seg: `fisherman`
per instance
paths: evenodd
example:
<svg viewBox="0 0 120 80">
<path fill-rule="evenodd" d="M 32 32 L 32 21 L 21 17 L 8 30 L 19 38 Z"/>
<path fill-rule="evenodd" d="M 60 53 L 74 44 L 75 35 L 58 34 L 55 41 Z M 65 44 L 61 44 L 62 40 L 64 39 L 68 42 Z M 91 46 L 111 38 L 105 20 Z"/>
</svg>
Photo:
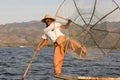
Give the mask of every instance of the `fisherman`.
<svg viewBox="0 0 120 80">
<path fill-rule="evenodd" d="M 50 17 L 52 16 L 48 14 L 46 14 L 44 18 L 44 19 L 41 20 L 42 22 L 46 24 L 46 28 L 44 30 L 44 34 L 42 36 L 42 40 L 38 45 L 38 47 L 36 47 L 35 51 L 39 51 L 43 46 L 46 46 L 44 45 L 48 42 L 48 38 L 50 38 L 54 44 L 54 63 L 53 61 L 54 65 L 54 69 L 55 77 L 59 77 L 61 74 L 62 65 L 65 54 L 68 49 L 72 49 L 75 53 L 76 51 L 76 54 L 80 55 L 80 57 L 85 57 L 86 55 L 86 48 L 83 46 L 82 46 L 75 41 L 70 39 L 68 38 L 70 37 L 64 36 L 66 35 L 62 33 L 61 30 L 62 29 L 67 29 L 72 21 L 70 20 L 69 19 L 66 25 L 62 25 L 61 23 L 56 22 L 54 18 Z"/>
</svg>

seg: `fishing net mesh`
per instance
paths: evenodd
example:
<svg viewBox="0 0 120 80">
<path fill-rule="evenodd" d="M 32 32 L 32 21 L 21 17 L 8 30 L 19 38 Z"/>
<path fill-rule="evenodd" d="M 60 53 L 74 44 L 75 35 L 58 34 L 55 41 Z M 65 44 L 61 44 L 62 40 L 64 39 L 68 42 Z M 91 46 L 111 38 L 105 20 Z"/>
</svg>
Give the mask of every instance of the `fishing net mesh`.
<svg viewBox="0 0 120 80">
<path fill-rule="evenodd" d="M 83 58 L 80 58 L 76 53 L 71 50 L 68 50 L 67 54 L 68 53 L 73 57 L 80 59 L 85 59 L 90 60 L 97 59 L 103 57 L 109 53 L 114 49 L 120 49 L 120 8 L 118 3 L 120 3 L 120 2 L 113 0 L 64 0 L 63 2 L 58 9 L 55 17 L 57 21 L 62 23 L 64 24 L 65 22 L 66 24 L 69 19 L 73 21 L 72 22 L 68 29 L 62 31 L 71 39 L 73 39 L 83 46 L 85 46 L 87 49 L 87 56 Z"/>
</svg>

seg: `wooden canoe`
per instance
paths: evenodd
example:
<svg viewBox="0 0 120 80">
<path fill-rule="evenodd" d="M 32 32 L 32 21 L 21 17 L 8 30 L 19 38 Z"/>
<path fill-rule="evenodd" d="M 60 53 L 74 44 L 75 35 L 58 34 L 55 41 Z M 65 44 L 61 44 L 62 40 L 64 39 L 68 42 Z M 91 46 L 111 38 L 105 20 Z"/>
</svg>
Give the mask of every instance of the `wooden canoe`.
<svg viewBox="0 0 120 80">
<path fill-rule="evenodd" d="M 97 77 L 85 76 L 74 76 L 66 75 L 62 75 L 58 77 L 57 78 L 65 80 L 120 80 L 120 77 L 114 77 L 116 78 L 110 77 Z"/>
</svg>

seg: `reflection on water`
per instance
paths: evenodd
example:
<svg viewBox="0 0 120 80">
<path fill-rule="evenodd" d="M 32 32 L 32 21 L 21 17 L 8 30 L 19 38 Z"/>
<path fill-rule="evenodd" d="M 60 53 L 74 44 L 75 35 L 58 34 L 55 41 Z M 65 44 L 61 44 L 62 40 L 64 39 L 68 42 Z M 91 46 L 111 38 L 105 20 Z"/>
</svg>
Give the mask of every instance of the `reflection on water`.
<svg viewBox="0 0 120 80">
<path fill-rule="evenodd" d="M 70 55 L 66 55 L 64 60 L 62 73 L 65 74 L 75 75 L 86 76 L 99 76 L 120 77 L 120 51 L 118 50 L 114 50 L 108 55 L 101 59 L 96 60 L 92 61 L 86 60 L 87 61 L 82 60 L 78 60 L 69 56 Z M 29 61 L 33 53 L 34 49 L 30 48 L 26 48 L 8 47 L 0 47 L 0 80 L 20 80 Z M 26 77 L 26 80 L 59 80 L 55 78 L 54 79 L 53 62 L 53 48 L 43 48 L 38 54 L 31 66 Z"/>
</svg>

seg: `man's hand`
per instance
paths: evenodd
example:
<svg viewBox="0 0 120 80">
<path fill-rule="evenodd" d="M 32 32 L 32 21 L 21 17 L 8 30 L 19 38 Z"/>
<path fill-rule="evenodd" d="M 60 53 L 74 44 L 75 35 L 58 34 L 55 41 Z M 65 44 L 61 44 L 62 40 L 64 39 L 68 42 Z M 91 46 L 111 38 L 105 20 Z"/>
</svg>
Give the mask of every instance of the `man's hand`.
<svg viewBox="0 0 120 80">
<path fill-rule="evenodd" d="M 69 25 L 72 21 L 73 20 L 68 19 L 68 20 Z"/>
<path fill-rule="evenodd" d="M 38 52 L 43 46 L 47 43 L 48 39 L 42 39 L 42 40 L 38 45 L 35 50 L 36 51 Z"/>
</svg>

